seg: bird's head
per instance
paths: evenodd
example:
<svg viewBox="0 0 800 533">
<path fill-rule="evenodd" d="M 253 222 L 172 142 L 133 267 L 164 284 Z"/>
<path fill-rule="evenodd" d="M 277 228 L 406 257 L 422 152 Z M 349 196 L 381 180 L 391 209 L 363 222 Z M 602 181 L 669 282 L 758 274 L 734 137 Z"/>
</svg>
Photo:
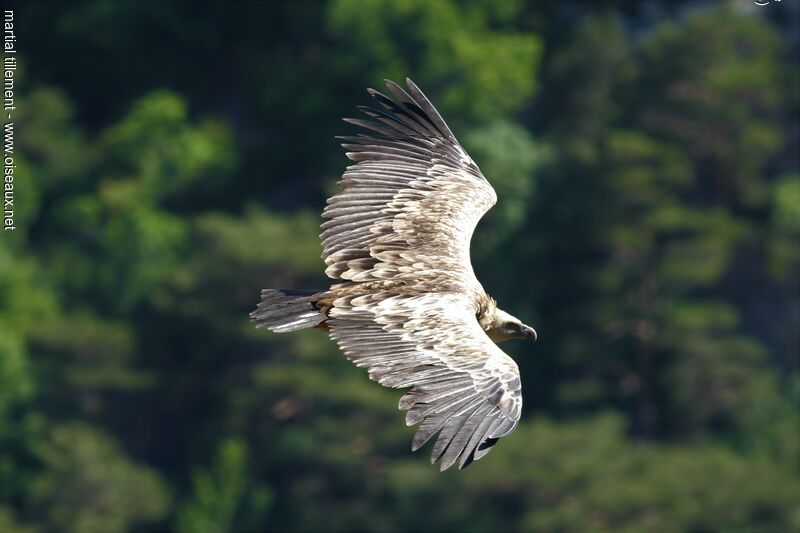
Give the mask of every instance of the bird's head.
<svg viewBox="0 0 800 533">
<path fill-rule="evenodd" d="M 537 334 L 534 328 L 524 324 L 517 318 L 498 308 L 496 308 L 493 317 L 486 331 L 487 335 L 496 343 L 511 339 L 523 338 L 535 341 L 537 338 Z"/>
</svg>

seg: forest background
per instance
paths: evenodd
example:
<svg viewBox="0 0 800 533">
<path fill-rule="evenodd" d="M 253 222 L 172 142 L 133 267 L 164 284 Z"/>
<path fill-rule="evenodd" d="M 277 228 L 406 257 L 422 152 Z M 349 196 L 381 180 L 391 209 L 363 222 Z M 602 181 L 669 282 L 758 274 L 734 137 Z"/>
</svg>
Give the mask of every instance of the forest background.
<svg viewBox="0 0 800 533">
<path fill-rule="evenodd" d="M 13 6 L 17 38 L 15 231 L 0 234 L 0 530 L 9 532 L 240 531 L 774 531 L 800 530 L 800 295 L 800 181 L 798 177 L 798 72 L 800 21 L 797 2 L 573 1 L 335 0 L 327 2 L 18 2 Z M 262 287 L 325 288 L 318 236 L 321 210 L 348 161 L 333 136 L 354 131 L 339 119 L 370 101 L 364 89 L 410 76 L 424 89 L 498 192 L 499 203 L 477 228 L 472 256 L 479 279 L 504 308 L 537 328 L 540 341 L 503 345 L 520 363 L 525 416 L 515 432 L 468 470 L 439 473 L 424 452 L 412 455 L 396 392 L 371 382 L 318 330 L 281 336 L 254 330 L 248 319 Z"/>
</svg>

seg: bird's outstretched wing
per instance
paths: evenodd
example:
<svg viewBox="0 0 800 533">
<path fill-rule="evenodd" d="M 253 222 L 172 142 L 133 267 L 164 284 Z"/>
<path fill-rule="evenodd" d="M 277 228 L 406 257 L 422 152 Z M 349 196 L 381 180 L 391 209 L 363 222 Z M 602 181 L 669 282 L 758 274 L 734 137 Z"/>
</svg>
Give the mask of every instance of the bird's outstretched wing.
<svg viewBox="0 0 800 533">
<path fill-rule="evenodd" d="M 370 93 L 384 109 L 361 108 L 372 120 L 346 119 L 351 123 L 368 129 L 370 133 L 344 138 L 348 157 L 357 163 L 348 168 L 339 184 L 345 190 L 330 199 L 323 215 L 323 255 L 328 276 L 341 282 L 330 289 L 334 298 L 327 323 L 331 336 L 357 365 L 368 368 L 371 378 L 389 387 L 412 388 L 399 403 L 409 425 L 422 422 L 413 442 L 414 451 L 438 433 L 431 460 L 442 459 L 442 470 L 459 461 L 460 468 L 485 455 L 498 438 L 513 430 L 521 413 L 520 377 L 516 364 L 485 335 L 476 318 L 481 300 L 487 298 L 470 265 L 469 244 L 475 225 L 496 201 L 496 194 L 430 102 L 413 82 L 407 80 L 408 92 L 392 82 L 386 83 L 396 100 L 370 89 Z"/>
<path fill-rule="evenodd" d="M 459 144 L 435 108 L 411 80 L 407 80 L 408 92 L 390 81 L 385 82 L 397 101 L 373 90 L 368 91 L 384 109 L 359 108 L 373 120 L 344 119 L 351 123 L 368 129 L 371 133 L 342 138 L 349 158 L 357 163 L 348 167 L 339 184 L 345 190 L 329 199 L 322 217 L 329 219 L 322 226 L 323 254 L 329 278 L 379 285 L 382 280 L 391 280 L 392 286 L 402 282 L 416 286 L 419 291 L 441 291 L 448 284 L 454 289 L 472 292 L 482 290 L 472 270 L 469 253 L 469 244 L 474 229 L 480 219 L 496 202 L 496 193 L 475 164 Z"/>
<path fill-rule="evenodd" d="M 378 294 L 343 297 L 335 301 L 328 322 L 330 335 L 356 365 L 367 368 L 370 378 L 387 387 L 412 389 L 400 399 L 399 408 L 407 411 L 406 425 L 421 424 L 412 442 L 412 450 L 416 451 L 435 435 L 439 434 L 432 451 L 431 463 L 441 459 L 441 470 L 447 469 L 457 461 L 461 469 L 486 454 L 500 437 L 507 435 L 515 428 L 520 417 L 522 403 L 519 373 L 516 363 L 488 338 L 479 325 L 465 296 L 454 293 L 431 293 L 419 295 Z"/>
</svg>

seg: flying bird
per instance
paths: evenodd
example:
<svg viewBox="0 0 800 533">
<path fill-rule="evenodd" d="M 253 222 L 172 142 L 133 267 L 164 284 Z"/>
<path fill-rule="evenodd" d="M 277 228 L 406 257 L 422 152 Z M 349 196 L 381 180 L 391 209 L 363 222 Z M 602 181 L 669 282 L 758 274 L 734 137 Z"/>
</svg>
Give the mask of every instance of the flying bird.
<svg viewBox="0 0 800 533">
<path fill-rule="evenodd" d="M 325 329 L 352 362 L 367 369 L 370 378 L 389 388 L 410 388 L 400 400 L 399 408 L 406 411 L 406 425 L 421 424 L 412 441 L 413 452 L 437 435 L 430 460 L 444 470 L 457 463 L 461 469 L 488 453 L 500 438 L 512 432 L 520 419 L 522 400 L 518 365 L 495 343 L 514 338 L 537 339 L 536 331 L 500 308 L 484 290 L 473 271 L 469 251 L 471 236 L 479 220 L 498 201 L 494 190 L 455 137 L 439 113 L 412 80 L 406 79 L 406 89 L 387 79 L 386 85 L 394 99 L 368 88 L 379 107 L 358 107 L 369 118 L 344 120 L 367 131 L 354 136 L 339 137 L 353 165 L 347 167 L 339 184 L 343 191 L 327 200 L 321 237 L 327 276 L 335 281 L 327 291 L 263 289 L 259 307 L 249 315 L 257 327 L 281 333 L 312 327 Z"/>
</svg>

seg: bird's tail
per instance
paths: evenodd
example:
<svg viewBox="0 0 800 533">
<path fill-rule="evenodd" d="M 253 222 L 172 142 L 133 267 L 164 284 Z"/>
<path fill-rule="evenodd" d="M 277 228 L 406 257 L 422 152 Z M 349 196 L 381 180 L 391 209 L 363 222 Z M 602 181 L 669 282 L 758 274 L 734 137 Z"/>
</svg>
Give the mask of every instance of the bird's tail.
<svg viewBox="0 0 800 533">
<path fill-rule="evenodd" d="M 263 289 L 261 295 L 261 301 L 257 307 L 250 315 L 252 322 L 259 328 L 266 328 L 274 332 L 283 333 L 316 326 L 325 321 L 328 317 L 312 304 L 311 297 L 316 293 L 312 291 L 306 291 L 283 289 Z"/>
</svg>

